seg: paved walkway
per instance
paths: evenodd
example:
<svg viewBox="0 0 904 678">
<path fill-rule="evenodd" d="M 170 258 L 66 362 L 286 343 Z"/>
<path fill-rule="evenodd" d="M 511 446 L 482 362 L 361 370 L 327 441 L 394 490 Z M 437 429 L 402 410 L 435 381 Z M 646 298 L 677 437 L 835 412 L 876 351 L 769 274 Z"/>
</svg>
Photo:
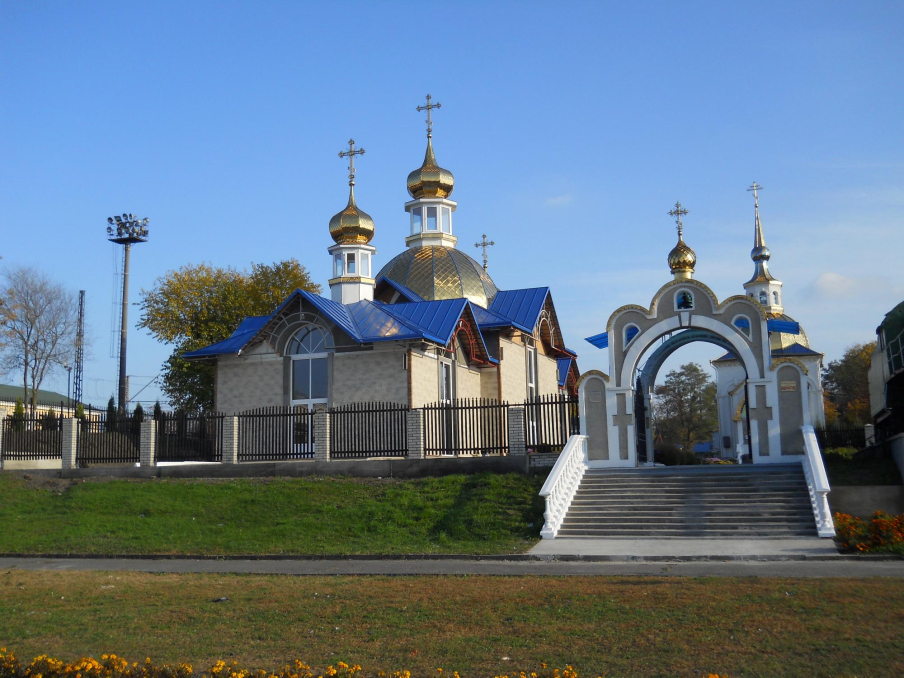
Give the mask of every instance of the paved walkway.
<svg viewBox="0 0 904 678">
<path fill-rule="evenodd" d="M 550 555 L 603 556 L 630 558 L 666 558 L 671 557 L 688 558 L 692 557 L 703 558 L 719 557 L 773 559 L 810 557 L 829 558 L 840 556 L 832 540 L 815 537 L 788 539 L 704 539 L 682 538 L 626 539 L 562 538 L 543 540 L 529 551 L 530 555 L 546 556 Z"/>
<path fill-rule="evenodd" d="M 840 557 L 824 560 L 728 560 L 656 561 L 600 560 L 512 559 L 284 559 L 224 560 L 208 559 L 82 558 L 0 557 L 0 573 L 13 569 L 33 571 L 130 571 L 164 573 L 213 573 L 303 575 L 486 575 L 513 576 L 529 575 L 554 576 L 737 576 L 805 578 L 818 577 L 904 577 L 904 560 L 877 560 Z"/>
</svg>

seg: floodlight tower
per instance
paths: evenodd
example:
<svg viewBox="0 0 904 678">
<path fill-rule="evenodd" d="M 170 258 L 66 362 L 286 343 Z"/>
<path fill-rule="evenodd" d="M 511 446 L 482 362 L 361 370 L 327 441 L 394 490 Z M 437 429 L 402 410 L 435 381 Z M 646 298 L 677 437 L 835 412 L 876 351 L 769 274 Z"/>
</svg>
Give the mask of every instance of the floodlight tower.
<svg viewBox="0 0 904 678">
<path fill-rule="evenodd" d="M 120 343 L 119 384 L 118 395 L 118 411 L 123 414 L 127 408 L 126 349 L 127 341 L 128 301 L 128 282 L 131 244 L 147 242 L 148 232 L 146 227 L 149 222 L 148 218 L 140 219 L 131 214 L 122 215 L 108 218 L 107 234 L 110 241 L 124 246 L 123 280 Z"/>
</svg>

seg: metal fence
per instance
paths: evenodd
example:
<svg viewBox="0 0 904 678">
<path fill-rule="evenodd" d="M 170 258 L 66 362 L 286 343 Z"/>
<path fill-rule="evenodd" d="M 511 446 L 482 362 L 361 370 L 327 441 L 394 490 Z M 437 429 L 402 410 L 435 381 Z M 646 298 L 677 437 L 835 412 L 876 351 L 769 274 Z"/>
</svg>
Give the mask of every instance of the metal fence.
<svg viewBox="0 0 904 678">
<path fill-rule="evenodd" d="M 393 403 L 353 403 L 348 405 L 330 409 L 330 458 L 335 459 L 347 459 L 375 457 L 407 457 L 407 418 L 408 410 L 407 406 Z"/>
<path fill-rule="evenodd" d="M 139 462 L 139 446 L 141 418 L 130 415 L 99 413 L 96 417 L 80 419 L 77 426 L 78 434 L 76 456 L 76 465 L 82 467 L 91 464 L 126 464 Z"/>
<path fill-rule="evenodd" d="M 239 431 L 238 454 L 238 461 L 274 461 L 314 458 L 314 411 L 303 407 L 268 407 L 237 414 Z"/>
<path fill-rule="evenodd" d="M 178 413 L 162 413 L 156 420 L 156 459 L 161 462 L 179 462 L 183 461 L 206 462 L 222 462 L 223 420 L 223 414 L 209 414 L 191 415 Z"/>
<path fill-rule="evenodd" d="M 62 458 L 62 418 L 49 413 L 39 417 L 9 417 L 3 420 L 2 458 L 11 461 L 24 461 L 53 460 Z"/>
<path fill-rule="evenodd" d="M 851 447 L 858 449 L 862 449 L 866 447 L 866 436 L 864 427 L 856 427 L 840 428 L 830 427 L 822 429 L 818 428 L 814 430 L 821 450 L 825 450 L 830 448 Z"/>
<path fill-rule="evenodd" d="M 560 452 L 567 442 L 569 437 L 580 433 L 580 424 L 578 402 L 577 398 L 556 394 L 548 394 L 524 403 L 525 415 L 525 439 L 527 448 L 540 453 Z"/>
<path fill-rule="evenodd" d="M 424 444 L 425 456 L 496 455 L 508 454 L 508 404 L 486 399 L 464 399 L 446 403 L 437 403 L 423 407 L 424 419 Z"/>
</svg>

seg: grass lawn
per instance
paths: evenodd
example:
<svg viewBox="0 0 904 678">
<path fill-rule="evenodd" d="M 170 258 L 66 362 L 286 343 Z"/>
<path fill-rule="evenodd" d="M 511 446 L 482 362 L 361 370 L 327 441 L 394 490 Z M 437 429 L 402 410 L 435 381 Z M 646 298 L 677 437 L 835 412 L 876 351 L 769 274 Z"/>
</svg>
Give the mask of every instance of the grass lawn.
<svg viewBox="0 0 904 678">
<path fill-rule="evenodd" d="M 297 657 L 320 668 L 341 661 L 361 664 L 369 677 L 377 670 L 410 669 L 415 677 L 436 675 L 436 667 L 460 670 L 464 678 L 537 667 L 543 661 L 560 666 L 571 662 L 582 676 L 705 676 L 708 672 L 734 676 L 899 676 L 904 674 L 904 580 L 896 579 L 619 578 L 603 577 L 301 577 L 80 572 L 25 572 L 13 570 L 0 573 L 0 640 L 23 659 L 45 653 L 65 660 L 111 652 L 141 663 L 147 655 L 157 662 L 190 661 L 199 672 L 218 659 L 235 660 L 244 668 L 279 668 Z"/>
<path fill-rule="evenodd" d="M 858 453 L 855 448 L 829 448 L 824 451 L 823 457 L 830 485 L 848 486 L 879 485 L 902 485 L 902 477 L 894 460 L 888 451 L 880 449 L 868 450 Z"/>
<path fill-rule="evenodd" d="M 145 554 L 373 554 L 440 553 L 479 554 L 522 552 L 538 541 L 544 504 L 537 494 L 544 480 L 539 476 L 486 474 L 449 476 L 417 480 L 322 478 L 212 480 L 113 480 L 67 481 L 0 473 L 0 553 Z"/>
</svg>

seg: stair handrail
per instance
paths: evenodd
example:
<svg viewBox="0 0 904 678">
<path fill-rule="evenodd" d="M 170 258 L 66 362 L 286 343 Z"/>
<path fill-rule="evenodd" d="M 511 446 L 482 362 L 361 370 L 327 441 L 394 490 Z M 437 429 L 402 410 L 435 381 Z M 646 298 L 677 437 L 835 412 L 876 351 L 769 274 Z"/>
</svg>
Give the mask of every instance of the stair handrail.
<svg viewBox="0 0 904 678">
<path fill-rule="evenodd" d="M 587 468 L 587 435 L 571 435 L 567 442 L 539 493 L 540 496 L 545 498 L 544 526 L 541 530 L 541 537 L 545 539 L 554 539 L 562 524 Z"/>
<path fill-rule="evenodd" d="M 802 461 L 819 537 L 829 538 L 834 537 L 836 533 L 830 507 L 828 503 L 827 496 L 831 489 L 825 469 L 822 456 L 813 426 L 806 425 L 801 427 L 804 440 L 806 453 Z"/>
</svg>

